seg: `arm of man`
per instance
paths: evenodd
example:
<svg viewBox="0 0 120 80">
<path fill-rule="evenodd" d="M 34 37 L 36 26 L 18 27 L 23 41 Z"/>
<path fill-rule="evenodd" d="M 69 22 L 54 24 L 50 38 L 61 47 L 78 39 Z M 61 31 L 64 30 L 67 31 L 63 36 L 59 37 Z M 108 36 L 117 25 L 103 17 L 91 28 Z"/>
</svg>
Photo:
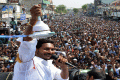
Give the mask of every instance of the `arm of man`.
<svg viewBox="0 0 120 80">
<path fill-rule="evenodd" d="M 21 44 L 18 50 L 19 54 L 19 57 L 22 62 L 26 62 L 31 60 L 35 55 L 34 52 L 36 49 L 37 40 L 30 37 L 25 37 L 20 40 Z M 41 12 L 42 14 L 41 10 L 41 6 L 40 5 L 36 5 L 32 7 L 30 11 L 31 13 L 32 18 L 31 18 L 30 22 L 30 26 L 29 24 L 26 29 L 24 34 L 27 35 L 34 33 L 33 32 L 33 27 L 36 23 L 38 19 L 38 16 L 41 16 Z"/>
<path fill-rule="evenodd" d="M 113 63 L 112 61 L 113 71 L 116 72 L 114 61 Z"/>
<path fill-rule="evenodd" d="M 67 79 L 69 76 L 69 74 L 68 67 L 62 67 L 64 68 L 60 68 L 62 69 L 61 76 L 63 79 Z"/>
<path fill-rule="evenodd" d="M 41 5 L 36 5 L 32 7 L 30 11 L 31 13 L 32 19 L 31 17 L 30 24 L 26 29 L 24 34 L 27 35 L 32 34 L 33 33 L 32 29 L 33 31 L 33 27 L 36 23 L 38 19 L 39 18 L 37 17 L 42 15 L 41 9 Z M 30 37 L 25 37 L 24 36 L 23 41 L 29 41 L 34 40 Z"/>
<path fill-rule="evenodd" d="M 59 57 L 55 62 L 59 67 L 60 65 L 61 70 L 62 70 L 60 74 L 63 79 L 68 79 L 69 75 L 68 66 L 64 63 L 69 61 L 66 60 L 68 59 L 66 59 L 60 56 Z M 59 59 L 60 61 L 61 62 L 58 61 Z"/>
<path fill-rule="evenodd" d="M 102 66 L 102 70 L 105 74 L 105 65 Z"/>
</svg>

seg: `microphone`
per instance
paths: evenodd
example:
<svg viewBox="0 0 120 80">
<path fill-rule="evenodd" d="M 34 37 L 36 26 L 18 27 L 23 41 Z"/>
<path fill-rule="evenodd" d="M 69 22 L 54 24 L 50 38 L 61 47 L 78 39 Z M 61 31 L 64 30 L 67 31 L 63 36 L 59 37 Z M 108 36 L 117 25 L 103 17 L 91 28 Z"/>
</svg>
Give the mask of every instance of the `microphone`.
<svg viewBox="0 0 120 80">
<path fill-rule="evenodd" d="M 53 55 L 52 54 L 51 59 L 57 60 L 59 57 L 59 55 Z M 65 62 L 65 64 L 72 67 L 77 68 L 77 67 L 73 65 L 68 62 Z M 59 61 L 59 60 L 58 59 L 58 61 Z"/>
</svg>

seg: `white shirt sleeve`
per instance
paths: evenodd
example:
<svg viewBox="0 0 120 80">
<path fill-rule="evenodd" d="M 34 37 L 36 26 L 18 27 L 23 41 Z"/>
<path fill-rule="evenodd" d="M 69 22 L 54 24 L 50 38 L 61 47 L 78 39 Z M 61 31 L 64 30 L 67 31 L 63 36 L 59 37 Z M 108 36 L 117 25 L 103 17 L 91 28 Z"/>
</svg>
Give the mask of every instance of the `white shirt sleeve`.
<svg viewBox="0 0 120 80">
<path fill-rule="evenodd" d="M 20 45 L 19 50 L 18 48 L 19 56 L 20 60 L 23 62 L 27 62 L 31 60 L 32 60 L 35 55 L 36 47 L 37 43 L 37 39 L 33 39 L 32 41 L 23 41 L 23 37 L 22 39 L 20 39 L 21 44 Z"/>
<path fill-rule="evenodd" d="M 61 76 L 61 70 L 57 68 L 54 66 L 52 70 L 54 74 L 54 79 L 57 80 L 69 80 L 69 78 L 67 79 L 63 79 Z"/>
<path fill-rule="evenodd" d="M 67 79 L 63 79 L 60 74 L 62 72 L 60 70 L 55 72 L 57 73 L 55 74 L 55 76 L 56 74 L 55 79 L 60 80 L 69 80 L 69 78 Z"/>
</svg>

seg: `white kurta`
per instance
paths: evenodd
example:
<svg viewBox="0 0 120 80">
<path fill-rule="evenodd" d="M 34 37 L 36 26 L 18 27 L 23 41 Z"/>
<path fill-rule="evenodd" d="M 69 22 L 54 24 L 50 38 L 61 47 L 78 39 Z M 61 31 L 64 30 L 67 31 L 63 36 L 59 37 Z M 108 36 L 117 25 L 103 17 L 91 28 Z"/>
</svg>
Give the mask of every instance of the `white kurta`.
<svg viewBox="0 0 120 80">
<path fill-rule="evenodd" d="M 67 79 L 62 79 L 60 75 L 61 71 L 61 70 L 57 68 L 52 64 L 52 60 L 49 60 L 47 61 L 41 58 L 35 56 L 35 52 L 36 48 L 37 40 L 35 39 L 29 42 L 25 41 L 21 41 L 23 40 L 21 39 L 20 38 L 21 44 L 18 50 L 20 59 L 21 59 L 22 63 L 16 62 L 15 66 L 14 67 L 14 73 L 13 80 L 54 80 L 52 79 L 61 80 L 69 80 Z M 33 68 L 34 66 L 35 64 L 35 69 Z"/>
</svg>

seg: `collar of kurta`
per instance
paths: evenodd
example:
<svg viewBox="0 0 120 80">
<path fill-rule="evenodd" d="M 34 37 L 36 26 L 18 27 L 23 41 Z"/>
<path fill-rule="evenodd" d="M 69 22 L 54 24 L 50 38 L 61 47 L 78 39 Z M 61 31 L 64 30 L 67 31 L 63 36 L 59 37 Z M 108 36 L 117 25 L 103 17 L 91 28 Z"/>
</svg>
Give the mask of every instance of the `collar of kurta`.
<svg viewBox="0 0 120 80">
<path fill-rule="evenodd" d="M 45 60 L 39 57 L 36 56 L 34 57 L 35 63 L 40 63 L 40 62 L 44 65 L 46 66 L 51 65 L 53 60 Z"/>
</svg>

